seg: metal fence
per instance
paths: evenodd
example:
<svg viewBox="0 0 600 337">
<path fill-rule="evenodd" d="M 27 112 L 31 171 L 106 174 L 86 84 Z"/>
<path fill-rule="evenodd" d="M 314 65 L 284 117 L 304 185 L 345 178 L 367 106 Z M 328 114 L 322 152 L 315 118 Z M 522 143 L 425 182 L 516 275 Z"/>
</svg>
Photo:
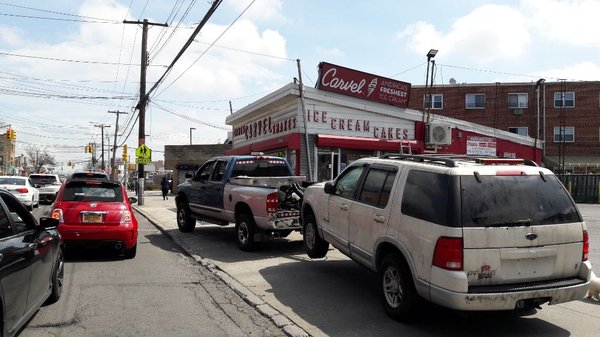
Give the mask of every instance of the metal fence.
<svg viewBox="0 0 600 337">
<path fill-rule="evenodd" d="M 565 175 L 557 175 L 557 176 L 565 186 L 572 196 L 576 203 L 599 203 L 599 194 L 600 175 L 584 174 L 569 174 Z"/>
</svg>

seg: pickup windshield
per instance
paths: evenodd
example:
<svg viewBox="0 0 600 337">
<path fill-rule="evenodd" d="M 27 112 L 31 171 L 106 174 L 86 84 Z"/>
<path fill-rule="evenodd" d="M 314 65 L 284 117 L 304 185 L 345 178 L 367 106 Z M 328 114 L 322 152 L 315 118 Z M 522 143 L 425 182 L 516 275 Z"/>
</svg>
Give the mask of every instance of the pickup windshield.
<svg viewBox="0 0 600 337">
<path fill-rule="evenodd" d="M 286 162 L 282 160 L 272 159 L 250 159 L 248 160 L 240 160 L 236 162 L 233 170 L 232 177 L 244 176 L 257 177 L 266 177 L 289 176 L 291 175 Z"/>
</svg>

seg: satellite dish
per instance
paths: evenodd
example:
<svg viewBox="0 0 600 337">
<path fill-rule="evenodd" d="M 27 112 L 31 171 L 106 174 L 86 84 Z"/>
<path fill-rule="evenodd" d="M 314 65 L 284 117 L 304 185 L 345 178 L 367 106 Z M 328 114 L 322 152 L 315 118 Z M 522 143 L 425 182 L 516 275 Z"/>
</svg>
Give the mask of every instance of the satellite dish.
<svg viewBox="0 0 600 337">
<path fill-rule="evenodd" d="M 455 79 L 454 78 L 450 78 L 449 81 L 450 84 L 456 84 L 457 83 Z"/>
</svg>

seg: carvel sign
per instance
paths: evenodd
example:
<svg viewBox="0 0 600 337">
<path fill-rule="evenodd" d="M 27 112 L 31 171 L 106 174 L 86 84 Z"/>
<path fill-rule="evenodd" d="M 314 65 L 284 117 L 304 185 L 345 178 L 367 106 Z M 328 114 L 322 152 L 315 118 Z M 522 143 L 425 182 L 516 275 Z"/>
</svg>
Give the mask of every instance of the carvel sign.
<svg viewBox="0 0 600 337">
<path fill-rule="evenodd" d="M 405 108 L 408 106 L 409 95 L 411 84 L 383 77 L 378 76 L 331 64 L 322 61 L 319 65 L 319 78 L 317 88 L 329 91 L 397 106 Z"/>
</svg>

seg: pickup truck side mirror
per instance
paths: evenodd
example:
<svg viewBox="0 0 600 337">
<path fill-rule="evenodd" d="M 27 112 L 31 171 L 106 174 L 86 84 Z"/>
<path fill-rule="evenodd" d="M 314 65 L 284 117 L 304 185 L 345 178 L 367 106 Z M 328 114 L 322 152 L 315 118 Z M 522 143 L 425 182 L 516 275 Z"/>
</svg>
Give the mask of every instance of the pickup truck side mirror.
<svg viewBox="0 0 600 337">
<path fill-rule="evenodd" d="M 333 182 L 329 181 L 330 182 L 326 182 L 324 186 L 324 192 L 327 194 L 334 194 L 335 190 L 335 186 Z"/>
</svg>

